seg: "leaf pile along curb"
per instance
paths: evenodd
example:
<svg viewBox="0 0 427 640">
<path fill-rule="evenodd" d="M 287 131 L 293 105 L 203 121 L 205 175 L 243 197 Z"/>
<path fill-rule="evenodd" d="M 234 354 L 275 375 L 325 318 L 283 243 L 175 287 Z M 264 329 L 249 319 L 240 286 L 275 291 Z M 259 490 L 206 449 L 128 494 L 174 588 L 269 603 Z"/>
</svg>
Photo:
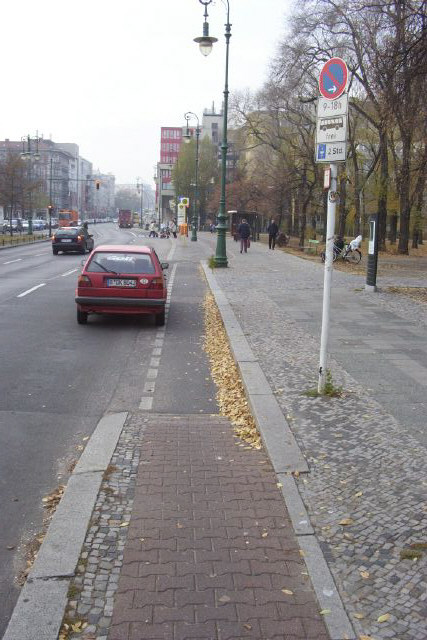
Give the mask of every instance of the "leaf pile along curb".
<svg viewBox="0 0 427 640">
<path fill-rule="evenodd" d="M 238 437 L 252 447 L 258 450 L 262 448 L 261 440 L 247 402 L 243 385 L 239 375 L 238 370 L 232 355 L 224 326 L 218 309 L 212 294 L 208 293 L 204 301 L 205 325 L 204 348 L 210 360 L 212 377 L 218 389 L 216 396 L 221 415 L 229 418 Z"/>
</svg>

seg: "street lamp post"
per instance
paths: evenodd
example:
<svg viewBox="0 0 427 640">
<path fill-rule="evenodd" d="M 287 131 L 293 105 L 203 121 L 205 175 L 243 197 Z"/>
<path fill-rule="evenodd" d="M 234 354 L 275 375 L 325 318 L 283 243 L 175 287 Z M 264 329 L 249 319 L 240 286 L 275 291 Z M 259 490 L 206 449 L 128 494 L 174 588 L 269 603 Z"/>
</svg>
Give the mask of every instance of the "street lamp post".
<svg viewBox="0 0 427 640">
<path fill-rule="evenodd" d="M 143 182 L 138 176 L 137 181 L 137 191 L 139 195 L 140 193 L 140 228 L 144 227 L 143 226 Z"/>
<path fill-rule="evenodd" d="M 221 192 L 217 230 L 217 238 L 216 253 L 214 259 L 214 263 L 216 267 L 227 267 L 226 242 L 227 221 L 226 208 L 226 159 L 228 146 L 227 141 L 228 96 L 229 95 L 228 84 L 229 42 L 231 35 L 231 25 L 229 19 L 229 0 L 224 0 L 227 8 L 227 21 L 225 26 L 226 52 L 225 77 L 224 98 L 223 123 L 223 134 L 221 148 Z M 203 36 L 194 39 L 199 45 L 201 53 L 206 56 L 211 52 L 214 43 L 217 42 L 217 38 L 209 37 L 209 31 L 207 7 L 213 0 L 198 0 L 205 8 L 203 30 Z"/>
<path fill-rule="evenodd" d="M 21 138 L 22 144 L 22 148 L 21 157 L 28 162 L 29 190 L 29 208 L 28 231 L 28 235 L 31 235 L 33 233 L 32 222 L 32 203 L 31 192 L 32 170 L 32 159 L 36 160 L 36 161 L 40 159 L 39 150 L 39 142 L 41 139 L 37 135 L 33 138 L 28 135 Z M 36 146 L 34 152 L 32 149 L 32 142 L 34 142 Z"/>
<path fill-rule="evenodd" d="M 186 132 L 183 136 L 185 142 L 189 144 L 191 137 L 191 133 L 189 127 L 189 121 L 194 117 L 197 121 L 197 126 L 195 131 L 196 135 L 196 146 L 195 169 L 195 191 L 193 200 L 192 230 L 191 241 L 197 241 L 198 213 L 197 205 L 198 193 L 198 173 L 199 151 L 199 143 L 200 129 L 198 116 L 192 112 L 186 112 L 184 116 L 187 123 Z"/>
<path fill-rule="evenodd" d="M 53 159 L 51 156 L 50 161 L 50 169 L 49 190 L 49 203 L 48 207 L 49 223 L 49 237 L 53 236 L 52 235 L 52 213 L 53 209 L 52 198 L 52 191 L 53 169 Z"/>
</svg>

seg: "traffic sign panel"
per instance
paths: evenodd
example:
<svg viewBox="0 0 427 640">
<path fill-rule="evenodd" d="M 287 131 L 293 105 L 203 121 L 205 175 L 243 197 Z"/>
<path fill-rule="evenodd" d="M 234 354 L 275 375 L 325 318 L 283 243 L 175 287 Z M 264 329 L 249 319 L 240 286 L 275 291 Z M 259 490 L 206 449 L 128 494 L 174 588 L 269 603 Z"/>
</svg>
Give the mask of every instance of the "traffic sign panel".
<svg viewBox="0 0 427 640">
<path fill-rule="evenodd" d="M 319 82 L 319 87 L 321 95 L 328 100 L 338 99 L 345 90 L 347 85 L 348 73 L 346 63 L 340 58 L 330 58 L 324 65 L 320 73 Z"/>
<path fill-rule="evenodd" d="M 344 142 L 347 138 L 347 119 L 346 115 L 333 115 L 333 116 L 322 118 L 317 118 L 316 127 L 316 143 L 339 142 Z"/>
<path fill-rule="evenodd" d="M 320 118 L 333 116 L 346 115 L 348 111 L 348 94 L 346 93 L 337 98 L 332 100 L 321 97 L 318 98 L 317 113 L 317 117 Z"/>
<path fill-rule="evenodd" d="M 329 142 L 325 143 L 316 143 L 316 151 L 315 160 L 320 163 L 323 162 L 331 163 L 338 162 L 342 162 L 346 160 L 346 142 Z"/>
</svg>

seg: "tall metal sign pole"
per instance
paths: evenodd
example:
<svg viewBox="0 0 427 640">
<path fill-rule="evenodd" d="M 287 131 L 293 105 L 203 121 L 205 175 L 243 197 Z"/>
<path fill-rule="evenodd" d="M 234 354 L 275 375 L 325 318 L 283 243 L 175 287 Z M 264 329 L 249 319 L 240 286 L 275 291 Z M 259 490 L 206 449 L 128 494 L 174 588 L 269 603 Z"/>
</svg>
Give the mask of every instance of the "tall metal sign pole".
<svg viewBox="0 0 427 640">
<path fill-rule="evenodd" d="M 330 164 L 330 170 L 329 175 L 324 177 L 328 179 L 328 197 L 324 283 L 322 322 L 318 386 L 318 394 L 323 394 L 325 389 L 327 368 L 327 352 L 329 333 L 330 303 L 333 266 L 333 254 L 336 206 L 338 198 L 337 187 L 337 176 L 338 162 L 345 162 L 346 154 L 348 96 L 346 92 L 348 74 L 345 62 L 339 58 L 332 58 L 326 62 L 320 74 L 319 81 L 319 88 L 321 95 L 318 100 L 316 131 L 316 162 Z"/>
</svg>

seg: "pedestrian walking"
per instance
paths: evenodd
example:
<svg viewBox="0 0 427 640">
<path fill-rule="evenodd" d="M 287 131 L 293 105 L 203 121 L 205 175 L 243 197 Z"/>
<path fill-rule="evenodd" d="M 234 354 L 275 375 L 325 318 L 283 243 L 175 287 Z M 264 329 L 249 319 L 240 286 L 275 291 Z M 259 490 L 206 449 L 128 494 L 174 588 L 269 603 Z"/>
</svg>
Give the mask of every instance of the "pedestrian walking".
<svg viewBox="0 0 427 640">
<path fill-rule="evenodd" d="M 247 252 L 248 247 L 250 243 L 250 239 L 251 231 L 250 227 L 245 218 L 243 218 L 238 228 L 238 232 L 240 237 L 240 253 Z"/>
<path fill-rule="evenodd" d="M 274 250 L 276 242 L 276 238 L 279 231 L 278 225 L 276 223 L 274 219 L 271 219 L 270 223 L 267 229 L 269 236 L 269 249 Z"/>
<path fill-rule="evenodd" d="M 169 223 L 169 229 L 175 239 L 177 238 L 177 226 L 174 219 Z"/>
</svg>

